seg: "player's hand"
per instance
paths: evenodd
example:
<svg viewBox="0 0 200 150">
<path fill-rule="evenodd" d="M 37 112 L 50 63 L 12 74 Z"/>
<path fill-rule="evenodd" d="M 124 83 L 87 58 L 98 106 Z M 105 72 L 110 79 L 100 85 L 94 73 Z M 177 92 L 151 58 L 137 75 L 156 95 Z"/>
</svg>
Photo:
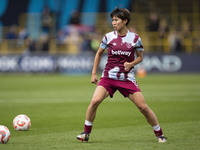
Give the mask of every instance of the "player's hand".
<svg viewBox="0 0 200 150">
<path fill-rule="evenodd" d="M 92 75 L 91 79 L 91 83 L 97 84 L 98 82 L 98 80 L 97 75 Z"/>
<path fill-rule="evenodd" d="M 124 65 L 124 69 L 125 71 L 129 71 L 132 67 L 132 64 L 128 62 L 125 62 Z"/>
</svg>

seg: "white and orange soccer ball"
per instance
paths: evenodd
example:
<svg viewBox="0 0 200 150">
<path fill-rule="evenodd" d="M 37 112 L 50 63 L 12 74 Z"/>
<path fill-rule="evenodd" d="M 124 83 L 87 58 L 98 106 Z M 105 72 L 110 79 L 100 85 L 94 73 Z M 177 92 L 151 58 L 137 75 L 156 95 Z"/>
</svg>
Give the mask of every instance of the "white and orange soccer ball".
<svg viewBox="0 0 200 150">
<path fill-rule="evenodd" d="M 23 114 L 16 116 L 13 121 L 13 126 L 15 130 L 20 131 L 25 131 L 29 130 L 29 129 L 31 126 L 31 121 L 29 117 Z"/>
<path fill-rule="evenodd" d="M 5 126 L 4 125 L 0 125 L 0 143 L 7 143 L 8 142 L 10 137 L 10 133 L 9 129 Z"/>
</svg>

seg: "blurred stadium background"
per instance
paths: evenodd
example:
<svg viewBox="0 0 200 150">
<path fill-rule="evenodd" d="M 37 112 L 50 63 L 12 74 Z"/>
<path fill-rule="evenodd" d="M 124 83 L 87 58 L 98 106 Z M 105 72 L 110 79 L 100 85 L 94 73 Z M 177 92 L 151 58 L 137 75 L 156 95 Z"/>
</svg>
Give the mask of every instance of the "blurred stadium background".
<svg viewBox="0 0 200 150">
<path fill-rule="evenodd" d="M 132 14 L 132 19 L 129 26 L 129 30 L 138 33 L 142 39 L 145 50 L 144 62 L 136 68 L 144 67 L 149 72 L 200 72 L 200 66 L 200 4 L 200 0 L 165 0 L 163 1 L 157 0 L 70 0 L 0 0 L 0 72 L 47 72 L 82 73 L 87 73 L 91 72 L 94 55 L 105 33 L 112 30 L 111 22 L 109 15 L 112 9 L 119 5 L 128 8 Z M 106 60 L 106 56 L 104 56 L 100 65 L 100 70 L 103 70 Z"/>
<path fill-rule="evenodd" d="M 128 150 L 132 149 L 149 150 L 189 150 L 199 150 L 200 132 L 199 128 L 200 124 L 200 75 L 200 0 L 194 0 L 0 0 L 0 124 L 8 127 L 11 133 L 10 141 L 6 144 L 0 144 L 0 150 L 10 150 L 35 149 L 40 150 L 59 149 L 92 150 L 97 149 Z M 83 128 L 86 110 L 96 85 L 89 84 L 94 56 L 97 49 L 105 33 L 113 30 L 109 16 L 110 11 L 120 4 L 131 11 L 132 19 L 129 26 L 129 30 L 138 33 L 142 40 L 145 49 L 143 62 L 136 67 L 138 72 L 144 68 L 148 74 L 145 78 L 136 78 L 148 104 L 155 112 L 169 142 L 163 145 L 157 144 L 151 128 L 137 109 L 134 108 L 118 91 L 113 99 L 106 100 L 99 109 L 98 116 L 95 121 L 95 127 L 91 135 L 90 142 L 86 144 L 76 141 L 76 137 Z M 29 132 L 16 132 L 12 125 L 13 118 L 20 114 L 25 114 L 31 118 L 32 126 Z M 103 69 L 107 59 L 106 52 L 100 64 L 99 73 Z"/>
</svg>

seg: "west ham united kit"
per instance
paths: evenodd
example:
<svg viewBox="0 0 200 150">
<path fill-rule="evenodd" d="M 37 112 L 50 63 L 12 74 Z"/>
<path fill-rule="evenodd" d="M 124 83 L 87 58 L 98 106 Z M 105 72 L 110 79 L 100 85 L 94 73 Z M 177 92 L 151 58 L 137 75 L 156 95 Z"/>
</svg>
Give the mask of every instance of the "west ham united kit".
<svg viewBox="0 0 200 150">
<path fill-rule="evenodd" d="M 112 97 L 116 90 L 119 90 L 121 94 L 122 94 L 126 97 L 131 93 L 135 92 L 140 91 L 140 90 L 135 79 L 134 72 L 134 67 L 132 67 L 129 71 L 125 71 L 124 68 L 124 63 L 126 62 L 130 62 L 134 61 L 135 57 L 135 51 L 144 51 L 141 39 L 137 34 L 129 31 L 127 33 L 125 36 L 119 36 L 116 31 L 112 31 L 112 32 L 107 33 L 104 37 L 101 44 L 100 45 L 101 48 L 109 50 L 108 51 L 108 58 L 106 66 L 102 74 L 101 81 L 97 84 L 102 86 L 109 92 L 111 97 Z"/>
</svg>

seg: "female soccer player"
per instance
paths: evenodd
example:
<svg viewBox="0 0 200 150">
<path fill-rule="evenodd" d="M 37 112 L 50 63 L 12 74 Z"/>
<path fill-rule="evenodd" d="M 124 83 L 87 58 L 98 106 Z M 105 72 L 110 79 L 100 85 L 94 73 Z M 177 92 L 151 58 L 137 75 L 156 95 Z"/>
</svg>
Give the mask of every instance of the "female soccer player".
<svg viewBox="0 0 200 150">
<path fill-rule="evenodd" d="M 116 8 L 111 12 L 110 16 L 112 19 L 112 23 L 114 31 L 107 33 L 103 39 L 97 52 L 95 57 L 94 62 L 92 73 L 91 82 L 97 84 L 97 86 L 90 104 L 87 109 L 86 116 L 84 132 L 77 136 L 77 139 L 84 141 L 89 141 L 89 134 L 91 133 L 93 122 L 95 118 L 97 109 L 99 105 L 104 99 L 110 95 L 111 99 L 113 96 L 117 89 L 124 97 L 128 97 L 137 107 L 145 117 L 149 124 L 151 125 L 158 140 L 158 142 L 162 143 L 166 142 L 166 137 L 164 137 L 162 130 L 160 127 L 155 114 L 148 106 L 145 101 L 140 89 L 135 79 L 134 74 L 134 66 L 143 61 L 143 51 L 144 51 L 141 39 L 138 35 L 134 33 L 129 31 L 127 27 L 130 21 L 130 13 L 127 9 L 123 8 Z M 108 58 L 106 66 L 104 70 L 101 78 L 99 83 L 97 77 L 97 69 L 103 53 L 106 48 L 108 51 Z M 134 57 L 135 53 L 136 53 L 137 58 Z"/>
</svg>

